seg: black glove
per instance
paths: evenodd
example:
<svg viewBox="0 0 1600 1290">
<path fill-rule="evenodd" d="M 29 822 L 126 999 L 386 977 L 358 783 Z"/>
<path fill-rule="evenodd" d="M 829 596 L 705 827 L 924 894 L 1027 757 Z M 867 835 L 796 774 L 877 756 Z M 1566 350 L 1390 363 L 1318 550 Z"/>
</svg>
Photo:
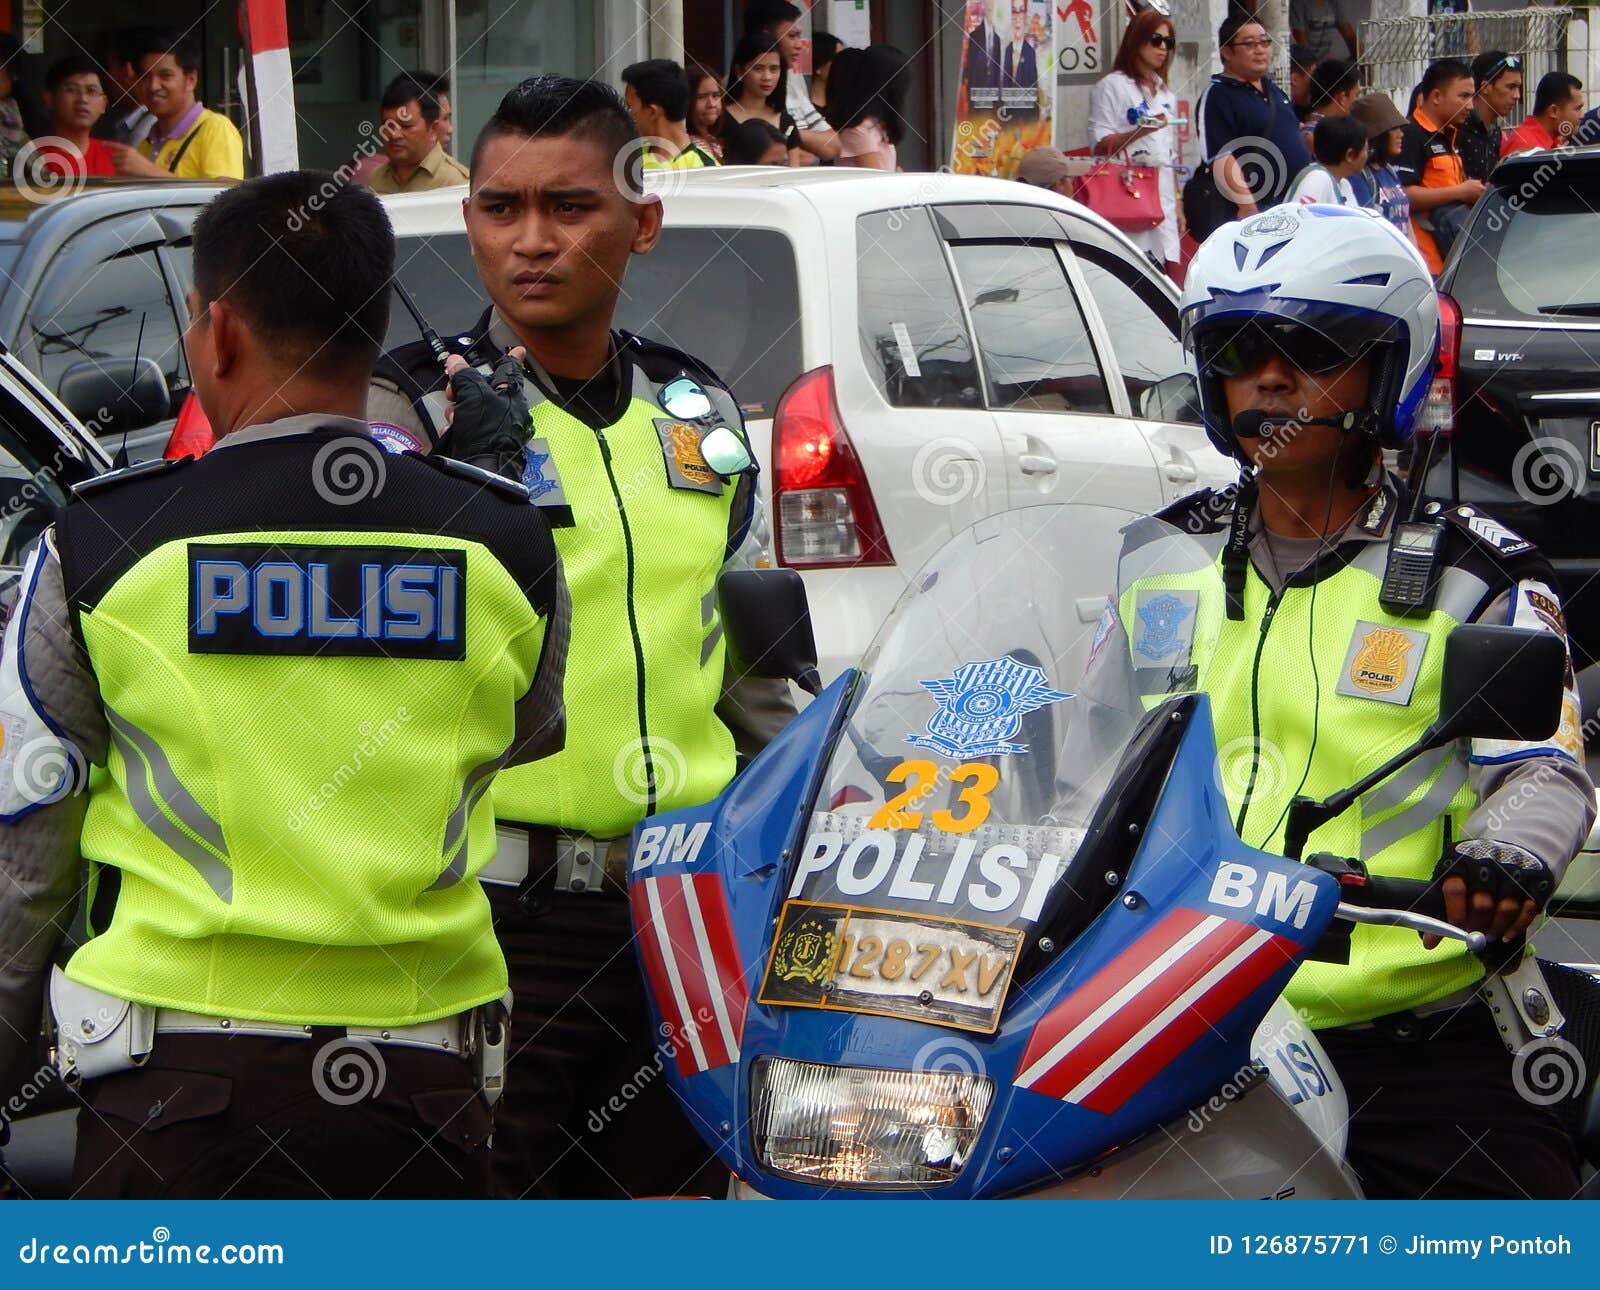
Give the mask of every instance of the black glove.
<svg viewBox="0 0 1600 1290">
<path fill-rule="evenodd" d="M 1544 863 L 1531 853 L 1516 845 L 1484 839 L 1459 842 L 1437 865 L 1434 876 L 1439 881 L 1454 876 L 1465 880 L 1469 899 L 1476 892 L 1485 892 L 1497 903 L 1505 897 L 1531 901 L 1541 910 L 1552 895 L 1555 885 L 1552 873 Z"/>
<path fill-rule="evenodd" d="M 507 353 L 498 360 L 489 378 L 471 366 L 458 371 L 449 380 L 455 403 L 452 421 L 437 447 L 441 454 L 499 474 L 520 483 L 523 477 L 525 446 L 530 434 L 530 407 L 524 391 L 521 361 Z"/>
</svg>

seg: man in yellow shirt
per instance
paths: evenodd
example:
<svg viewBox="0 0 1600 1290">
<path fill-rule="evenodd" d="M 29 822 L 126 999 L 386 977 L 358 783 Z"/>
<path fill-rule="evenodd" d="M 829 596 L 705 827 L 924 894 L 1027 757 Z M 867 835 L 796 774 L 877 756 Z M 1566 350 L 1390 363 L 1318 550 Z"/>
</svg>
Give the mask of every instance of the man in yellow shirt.
<svg viewBox="0 0 1600 1290">
<path fill-rule="evenodd" d="M 434 86 L 421 83 L 410 73 L 402 73 L 385 88 L 380 108 L 380 135 L 386 160 L 374 169 L 366 182 L 373 192 L 383 194 L 424 191 L 468 183 L 468 170 L 462 163 L 445 152 L 436 133 L 441 114 L 440 100 Z"/>
<path fill-rule="evenodd" d="M 111 143 L 114 163 L 120 174 L 147 178 L 208 179 L 242 179 L 244 175 L 244 151 L 241 133 L 225 115 L 207 109 L 196 95 L 200 64 L 198 52 L 192 42 L 171 32 L 144 33 L 137 49 L 129 52 L 139 75 L 135 93 L 155 118 L 149 132 L 137 148 Z"/>
<path fill-rule="evenodd" d="M 630 65 L 622 73 L 626 106 L 643 138 L 642 163 L 644 169 L 686 169 L 718 166 L 716 159 L 689 138 L 686 122 L 690 93 L 686 70 L 671 60 L 656 59 Z"/>
</svg>

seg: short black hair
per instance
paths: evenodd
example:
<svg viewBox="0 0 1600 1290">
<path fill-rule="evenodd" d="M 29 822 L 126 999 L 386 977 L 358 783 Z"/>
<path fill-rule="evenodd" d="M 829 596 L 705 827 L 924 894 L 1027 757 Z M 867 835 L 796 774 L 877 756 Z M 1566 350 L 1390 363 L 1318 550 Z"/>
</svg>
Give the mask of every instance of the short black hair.
<svg viewBox="0 0 1600 1290">
<path fill-rule="evenodd" d="M 54 92 L 67 78 L 88 73 L 101 77 L 101 66 L 95 59 L 86 54 L 79 53 L 65 56 L 51 64 L 46 74 L 45 89 Z M 102 90 L 104 85 L 102 77 Z"/>
<path fill-rule="evenodd" d="M 220 297 L 287 363 L 340 361 L 371 371 L 387 329 L 396 256 L 393 232 L 382 203 L 367 189 L 327 172 L 295 170 L 250 179 L 220 193 L 204 207 L 193 225 L 193 284 L 202 310 Z"/>
<path fill-rule="evenodd" d="M 853 126 L 870 117 L 878 120 L 890 142 L 898 144 L 910 129 L 904 116 L 909 60 L 898 48 L 888 45 L 873 45 L 841 52 L 830 75 L 828 108 L 825 115 L 835 129 L 840 130 Z"/>
<path fill-rule="evenodd" d="M 787 144 L 782 134 L 767 121 L 757 118 L 753 118 L 730 124 L 724 135 L 723 162 L 727 165 L 758 165 L 761 157 L 775 144 L 787 148 Z"/>
<path fill-rule="evenodd" d="M 1470 69 L 1475 85 L 1480 87 L 1495 80 L 1508 71 L 1514 70 L 1521 71 L 1521 59 L 1500 50 L 1490 50 L 1479 54 L 1471 62 Z"/>
<path fill-rule="evenodd" d="M 1447 85 L 1464 78 L 1471 79 L 1472 71 L 1468 64 L 1456 58 L 1443 58 L 1430 63 L 1425 70 L 1415 93 L 1422 99 Z"/>
<path fill-rule="evenodd" d="M 620 75 L 625 85 L 631 86 L 643 105 L 659 107 L 669 121 L 680 122 L 686 119 L 690 97 L 690 88 L 685 68 L 670 59 L 651 59 L 627 66 Z"/>
<path fill-rule="evenodd" d="M 430 126 L 437 122 L 441 114 L 441 109 L 433 88 L 415 79 L 411 73 L 402 73 L 394 78 L 385 86 L 380 102 L 380 110 L 397 110 L 417 101 L 424 122 Z"/>
<path fill-rule="evenodd" d="M 135 38 L 129 48 L 121 51 L 137 71 L 143 59 L 150 55 L 172 55 L 182 71 L 197 73 L 202 69 L 198 45 L 186 35 L 170 30 L 147 28 L 137 28 L 131 33 Z"/>
<path fill-rule="evenodd" d="M 1311 74 L 1310 106 L 1314 110 L 1321 109 L 1333 100 L 1336 96 L 1360 85 L 1358 65 L 1353 60 L 1339 59 L 1328 59 L 1317 63 Z"/>
<path fill-rule="evenodd" d="M 793 22 L 801 19 L 802 13 L 798 6 L 785 0 L 751 0 L 746 9 L 744 26 L 745 32 L 758 31 L 778 22 Z"/>
<path fill-rule="evenodd" d="M 1313 154 L 1317 162 L 1327 167 L 1342 163 L 1350 152 L 1365 147 L 1368 142 L 1366 128 L 1350 116 L 1328 116 L 1318 121 L 1313 132 Z"/>
<path fill-rule="evenodd" d="M 812 35 L 812 72 L 819 71 L 830 63 L 844 43 L 840 38 L 824 30 L 815 30 Z"/>
<path fill-rule="evenodd" d="M 1536 116 L 1555 106 L 1565 104 L 1574 92 L 1582 89 L 1582 82 L 1577 78 L 1563 71 L 1551 71 L 1542 76 L 1536 87 L 1532 112 Z"/>
<path fill-rule="evenodd" d="M 548 74 L 526 78 L 506 94 L 475 140 L 469 166 L 475 180 L 485 144 L 502 135 L 515 135 L 531 138 L 577 135 L 597 142 L 613 158 L 635 147 L 640 136 L 622 97 L 606 83 Z M 627 167 L 630 176 L 635 168 Z"/>
<path fill-rule="evenodd" d="M 1218 33 L 1219 49 L 1230 45 L 1243 26 L 1252 24 L 1264 26 L 1261 19 L 1250 14 L 1235 9 L 1230 11 L 1219 26 Z"/>
</svg>

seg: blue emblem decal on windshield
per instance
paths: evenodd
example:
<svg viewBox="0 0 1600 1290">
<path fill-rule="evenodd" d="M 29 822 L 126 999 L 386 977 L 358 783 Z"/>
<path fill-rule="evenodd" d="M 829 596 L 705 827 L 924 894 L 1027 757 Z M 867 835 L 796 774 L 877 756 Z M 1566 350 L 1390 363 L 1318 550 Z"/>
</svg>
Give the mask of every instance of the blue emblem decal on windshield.
<svg viewBox="0 0 1600 1290">
<path fill-rule="evenodd" d="M 1196 595 L 1191 592 L 1163 592 L 1148 596 L 1141 595 L 1136 611 L 1142 626 L 1133 647 L 1137 654 L 1152 661 L 1161 662 L 1182 651 L 1187 654 L 1192 641 Z"/>
<path fill-rule="evenodd" d="M 919 681 L 939 701 L 940 709 L 926 722 L 927 735 L 908 735 L 905 742 L 955 757 L 994 756 L 1027 753 L 1028 745 L 1011 742 L 1021 728 L 1022 718 L 1031 711 L 1073 697 L 1070 693 L 1056 691 L 1046 684 L 1043 670 L 1007 656 L 993 660 L 967 663 L 956 669 L 952 677 Z"/>
</svg>

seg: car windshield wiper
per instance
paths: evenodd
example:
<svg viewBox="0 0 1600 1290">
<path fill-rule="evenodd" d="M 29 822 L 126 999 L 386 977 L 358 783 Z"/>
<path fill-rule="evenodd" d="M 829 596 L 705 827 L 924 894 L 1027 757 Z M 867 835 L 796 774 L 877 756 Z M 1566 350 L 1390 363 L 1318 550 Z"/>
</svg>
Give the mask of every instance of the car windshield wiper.
<svg viewBox="0 0 1600 1290">
<path fill-rule="evenodd" d="M 1546 314 L 1600 315 L 1600 302 L 1577 302 L 1566 304 L 1539 306 L 1539 313 Z"/>
</svg>

